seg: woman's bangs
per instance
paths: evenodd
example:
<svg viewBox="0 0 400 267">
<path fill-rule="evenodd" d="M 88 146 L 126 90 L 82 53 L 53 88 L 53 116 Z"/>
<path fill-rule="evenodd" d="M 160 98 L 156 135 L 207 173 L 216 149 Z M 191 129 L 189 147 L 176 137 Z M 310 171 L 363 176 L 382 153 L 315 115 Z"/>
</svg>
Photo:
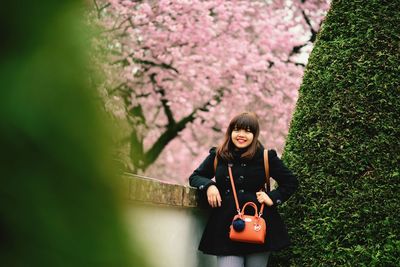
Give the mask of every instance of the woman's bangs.
<svg viewBox="0 0 400 267">
<path fill-rule="evenodd" d="M 258 122 L 256 118 L 252 116 L 247 115 L 241 115 L 243 116 L 238 116 L 236 120 L 231 124 L 235 126 L 233 127 L 237 129 L 242 129 L 246 130 L 248 129 L 254 134 L 257 132 L 258 128 Z"/>
</svg>

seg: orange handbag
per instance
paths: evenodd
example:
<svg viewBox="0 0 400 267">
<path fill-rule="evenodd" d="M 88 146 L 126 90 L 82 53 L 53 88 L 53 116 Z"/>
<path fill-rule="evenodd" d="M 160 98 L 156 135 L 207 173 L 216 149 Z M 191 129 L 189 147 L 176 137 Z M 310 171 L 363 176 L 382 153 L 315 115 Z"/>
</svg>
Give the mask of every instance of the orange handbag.
<svg viewBox="0 0 400 267">
<path fill-rule="evenodd" d="M 266 224 L 265 220 L 261 217 L 263 213 L 264 204 L 261 205 L 259 214 L 257 206 L 254 202 L 248 202 L 244 204 L 242 210 L 240 210 L 238 201 L 233 177 L 231 167 L 232 166 L 228 165 L 228 170 L 230 178 L 233 193 L 238 214 L 234 216 L 230 229 L 229 236 L 231 240 L 239 242 L 262 244 L 265 242 L 266 230 Z M 267 183 L 267 191 L 270 191 L 269 176 L 268 153 L 266 149 L 264 152 L 264 163 L 266 175 Z M 252 206 L 255 212 L 254 215 L 245 215 L 244 212 L 247 206 Z"/>
<path fill-rule="evenodd" d="M 231 223 L 229 236 L 231 240 L 241 242 L 263 244 L 265 240 L 266 232 L 266 224 L 264 219 L 257 212 L 257 207 L 255 203 L 251 202 L 247 202 L 243 207 L 240 214 L 234 216 L 233 222 L 237 222 L 239 220 L 244 220 L 244 230 L 240 231 L 235 230 L 234 226 L 235 225 Z M 255 209 L 255 215 L 245 215 L 244 212 L 245 208 L 249 205 Z"/>
</svg>

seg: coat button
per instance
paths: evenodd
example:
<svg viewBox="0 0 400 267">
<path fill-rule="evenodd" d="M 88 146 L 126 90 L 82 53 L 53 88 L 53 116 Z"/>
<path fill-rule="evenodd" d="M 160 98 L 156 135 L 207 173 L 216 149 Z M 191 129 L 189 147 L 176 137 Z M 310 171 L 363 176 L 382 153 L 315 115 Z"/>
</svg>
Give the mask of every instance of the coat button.
<svg viewBox="0 0 400 267">
<path fill-rule="evenodd" d="M 226 181 L 229 181 L 230 179 L 230 177 L 228 176 L 226 176 Z"/>
<path fill-rule="evenodd" d="M 279 199 L 277 199 L 276 202 L 277 205 L 279 205 L 283 202 Z"/>
<path fill-rule="evenodd" d="M 227 195 L 230 193 L 230 189 L 227 189 L 225 192 L 226 196 Z"/>
<path fill-rule="evenodd" d="M 246 164 L 244 163 L 241 164 L 242 167 L 246 167 Z"/>
<path fill-rule="evenodd" d="M 241 193 L 244 193 L 244 189 L 241 189 L 237 192 Z"/>
<path fill-rule="evenodd" d="M 203 190 L 204 189 L 204 185 L 200 185 L 199 188 L 199 190 Z"/>
</svg>

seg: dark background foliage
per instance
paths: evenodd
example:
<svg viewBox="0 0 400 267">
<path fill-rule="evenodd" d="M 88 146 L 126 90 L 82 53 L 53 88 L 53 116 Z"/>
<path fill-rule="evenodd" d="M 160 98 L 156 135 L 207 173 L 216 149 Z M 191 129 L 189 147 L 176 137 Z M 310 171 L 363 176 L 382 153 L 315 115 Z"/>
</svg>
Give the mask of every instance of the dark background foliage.
<svg viewBox="0 0 400 267">
<path fill-rule="evenodd" d="M 0 201 L 0 265 L 13 267 L 26 266 L 145 266 L 133 249 L 123 222 L 123 215 L 116 185 L 117 177 L 111 162 L 107 128 L 94 100 L 96 89 L 88 86 L 86 51 L 88 47 L 84 33 L 80 1 L 37 1 L 27 2 L 11 1 L 4 4 L 1 10 L 0 25 L 3 46 L 0 53 L 0 79 L 1 83 L 0 98 L 0 144 L 1 148 Z"/>
<path fill-rule="evenodd" d="M 334 1 L 323 25 L 314 49 L 310 56 L 284 153 L 284 159 L 292 170 L 298 175 L 301 187 L 298 192 L 282 210 L 288 224 L 294 244 L 291 250 L 276 255 L 271 260 L 271 266 L 396 266 L 400 260 L 400 202 L 399 198 L 400 188 L 400 77 L 400 1 Z"/>
</svg>

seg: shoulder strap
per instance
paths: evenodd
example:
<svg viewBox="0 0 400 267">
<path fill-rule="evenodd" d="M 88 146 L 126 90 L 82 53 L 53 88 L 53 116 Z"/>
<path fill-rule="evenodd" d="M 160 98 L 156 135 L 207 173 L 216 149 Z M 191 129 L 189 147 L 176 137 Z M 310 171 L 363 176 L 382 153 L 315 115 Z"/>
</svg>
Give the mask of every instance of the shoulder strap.
<svg viewBox="0 0 400 267">
<path fill-rule="evenodd" d="M 270 190 L 270 179 L 269 168 L 269 164 L 268 149 L 264 149 L 264 165 L 266 177 L 266 189 L 268 193 Z"/>
<path fill-rule="evenodd" d="M 264 149 L 264 165 L 266 177 L 266 192 L 269 192 L 270 190 L 270 181 L 269 168 L 269 164 L 268 149 Z M 264 206 L 264 202 L 261 206 L 259 214 L 260 218 L 263 213 Z"/>
<path fill-rule="evenodd" d="M 264 162 L 264 166 L 266 177 L 266 189 L 268 193 L 270 190 L 270 181 L 269 168 L 269 164 L 268 149 L 264 149 L 264 156 L 263 154 Z M 214 165 L 213 163 L 214 169 L 214 175 L 215 175 L 218 162 L 218 159 L 217 154 L 214 159 Z"/>
<path fill-rule="evenodd" d="M 218 162 L 218 159 L 217 154 L 214 159 L 214 177 L 215 175 Z"/>
<path fill-rule="evenodd" d="M 270 182 L 269 169 L 269 165 L 268 150 L 266 149 L 265 148 L 263 158 L 264 156 L 264 165 L 266 176 L 266 182 L 267 192 L 271 191 L 270 190 Z M 232 165 L 228 164 L 228 171 L 232 188 L 233 193 L 236 207 L 238 213 L 240 216 L 240 209 L 235 186 L 231 168 L 231 166 Z M 263 213 L 264 206 L 264 202 L 261 206 L 259 214 L 260 218 Z M 214 163 L 214 170 L 216 170 L 217 161 L 215 158 Z"/>
<path fill-rule="evenodd" d="M 232 190 L 234 197 L 236 208 L 237 211 L 240 216 L 240 209 L 238 200 L 235 186 L 234 181 L 233 174 L 232 176 L 231 164 L 228 164 L 228 171 L 230 179 Z"/>
</svg>

